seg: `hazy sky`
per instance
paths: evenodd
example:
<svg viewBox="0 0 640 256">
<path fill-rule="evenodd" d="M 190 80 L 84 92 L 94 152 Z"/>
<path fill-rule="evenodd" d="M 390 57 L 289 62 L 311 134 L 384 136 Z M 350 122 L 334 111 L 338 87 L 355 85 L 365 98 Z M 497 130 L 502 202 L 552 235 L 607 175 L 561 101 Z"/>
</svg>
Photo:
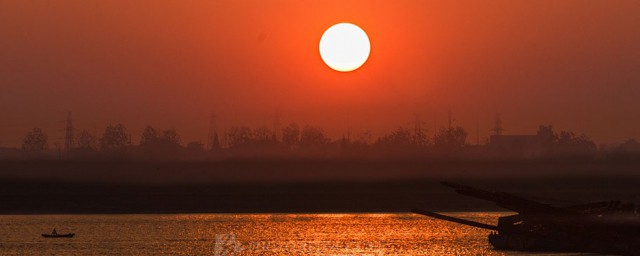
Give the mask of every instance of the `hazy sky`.
<svg viewBox="0 0 640 256">
<path fill-rule="evenodd" d="M 274 114 L 279 111 L 282 123 L 295 122 L 323 126 L 335 138 L 350 130 L 354 135 L 370 129 L 376 137 L 401 125 L 408 126 L 416 114 L 420 114 L 429 130 L 445 124 L 448 110 L 452 112 L 456 123 L 470 130 L 469 140 L 475 142 L 475 129 L 479 127 L 481 138 L 488 136 L 495 114 L 501 113 L 507 134 L 534 133 L 540 123 L 587 134 L 599 142 L 613 142 L 640 135 L 640 1 L 511 1 L 295 1 L 231 0 L 225 1 L 99 0 L 0 0 L 0 146 L 16 146 L 30 128 L 41 126 L 53 141 L 62 139 L 66 111 L 72 111 L 78 128 L 101 132 L 108 123 L 124 123 L 136 140 L 146 124 L 162 128 L 176 127 L 185 142 L 206 139 L 209 113 L 216 111 L 221 130 L 236 125 L 272 125 Z M 328 68 L 319 57 L 318 43 L 325 29 L 338 22 L 352 22 L 363 28 L 371 39 L 371 56 L 363 67 L 352 73 L 339 73 Z"/>
</svg>

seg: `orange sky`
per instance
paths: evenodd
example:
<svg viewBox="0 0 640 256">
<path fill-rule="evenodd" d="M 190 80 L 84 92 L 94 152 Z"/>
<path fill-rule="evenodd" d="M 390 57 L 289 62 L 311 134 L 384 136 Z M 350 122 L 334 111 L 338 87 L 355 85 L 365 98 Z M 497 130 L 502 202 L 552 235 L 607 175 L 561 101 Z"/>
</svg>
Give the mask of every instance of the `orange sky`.
<svg viewBox="0 0 640 256">
<path fill-rule="evenodd" d="M 470 141 L 475 143 L 475 128 L 479 126 L 481 138 L 488 136 L 495 113 L 501 113 L 507 134 L 534 133 L 540 123 L 587 134 L 599 142 L 615 142 L 640 136 L 640 1 L 284 1 L 280 0 L 204 1 L 119 0 L 107 1 L 68 0 L 54 1 L 0 1 L 0 146 L 17 146 L 25 132 L 35 126 L 43 127 L 53 141 L 62 139 L 66 111 L 72 111 L 78 128 L 101 131 L 107 123 L 124 123 L 137 139 L 146 124 L 162 128 L 176 127 L 185 142 L 206 139 L 209 112 L 216 111 L 221 130 L 236 125 L 272 125 L 273 114 L 279 110 L 283 124 L 293 121 L 323 126 L 334 138 L 351 130 L 354 135 L 370 129 L 376 137 L 401 125 L 409 125 L 415 114 L 420 114 L 431 132 L 433 127 L 445 124 L 448 110 L 452 111 L 456 122 L 470 130 Z M 323 64 L 318 52 L 318 42 L 325 29 L 338 22 L 352 22 L 363 28 L 369 35 L 372 45 L 370 58 L 360 70 L 349 73 L 335 72 Z"/>
</svg>

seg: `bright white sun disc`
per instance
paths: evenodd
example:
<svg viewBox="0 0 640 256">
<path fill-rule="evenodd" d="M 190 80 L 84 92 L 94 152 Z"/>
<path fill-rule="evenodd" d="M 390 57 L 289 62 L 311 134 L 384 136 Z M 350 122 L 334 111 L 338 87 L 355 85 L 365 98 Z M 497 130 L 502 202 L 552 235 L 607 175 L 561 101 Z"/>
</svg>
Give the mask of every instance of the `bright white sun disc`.
<svg viewBox="0 0 640 256">
<path fill-rule="evenodd" d="M 358 68 L 364 64 L 368 58 L 370 51 L 370 43 L 367 34 L 359 27 L 350 23 L 340 23 L 332 26 L 325 31 L 320 41 L 319 48 L 321 57 L 326 64 L 331 68 L 338 71 L 345 72 L 352 71 Z"/>
</svg>

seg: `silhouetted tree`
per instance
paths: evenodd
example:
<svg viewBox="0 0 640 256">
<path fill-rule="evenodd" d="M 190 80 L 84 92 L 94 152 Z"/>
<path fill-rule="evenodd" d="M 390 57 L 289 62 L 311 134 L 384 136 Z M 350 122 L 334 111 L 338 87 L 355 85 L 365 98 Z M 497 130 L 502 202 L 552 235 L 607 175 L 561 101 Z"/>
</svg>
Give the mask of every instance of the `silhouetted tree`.
<svg viewBox="0 0 640 256">
<path fill-rule="evenodd" d="M 361 133 L 356 137 L 356 141 L 360 142 L 364 144 L 368 145 L 372 143 L 373 137 L 372 132 L 369 130 L 367 130 Z"/>
<path fill-rule="evenodd" d="M 200 153 L 204 151 L 204 144 L 200 142 L 194 142 L 196 141 L 188 143 L 186 148 L 189 153 Z"/>
<path fill-rule="evenodd" d="M 299 143 L 301 147 L 310 148 L 322 146 L 327 144 L 331 141 L 326 136 L 323 129 L 319 127 L 314 126 L 310 126 L 306 125 L 302 130 L 300 138 L 300 143 Z"/>
<path fill-rule="evenodd" d="M 228 144 L 230 148 L 238 147 L 240 146 L 249 144 L 253 138 L 253 134 L 251 129 L 248 127 L 231 127 L 226 133 Z"/>
<path fill-rule="evenodd" d="M 48 146 L 48 136 L 39 128 L 35 128 L 28 133 L 23 140 L 22 149 L 28 153 L 36 155 L 42 153 L 47 150 Z"/>
<path fill-rule="evenodd" d="M 181 138 L 180 136 L 175 129 L 171 128 L 172 129 L 165 130 L 160 138 L 164 145 L 165 144 L 169 146 L 177 146 L 179 147 L 181 143 Z"/>
<path fill-rule="evenodd" d="M 422 128 L 415 128 L 413 132 L 412 145 L 415 146 L 420 147 L 428 145 L 429 141 L 427 134 L 427 130 Z"/>
<path fill-rule="evenodd" d="M 559 133 L 554 132 L 551 125 L 546 126 L 540 125 L 537 135 L 541 140 L 542 145 L 545 149 L 546 153 L 552 155 L 587 155 L 593 153 L 597 150 L 597 146 L 591 139 L 584 135 L 577 136 L 572 131 L 562 131 Z"/>
<path fill-rule="evenodd" d="M 553 128 L 551 125 L 546 126 L 544 125 L 540 125 L 538 130 L 537 135 L 541 140 L 541 143 L 546 147 L 550 147 L 556 143 L 556 139 L 557 135 L 554 133 Z"/>
<path fill-rule="evenodd" d="M 151 126 L 147 126 L 144 130 L 141 136 L 140 145 L 143 146 L 152 146 L 158 142 L 159 137 L 157 131 Z"/>
<path fill-rule="evenodd" d="M 299 143 L 300 135 L 300 129 L 297 123 L 292 123 L 282 129 L 282 143 L 286 146 L 290 148 L 293 147 Z"/>
<path fill-rule="evenodd" d="M 82 130 L 77 136 L 77 146 L 78 146 L 77 150 L 83 152 L 93 152 L 97 151 L 98 145 L 98 140 L 96 136 L 85 130 Z"/>
<path fill-rule="evenodd" d="M 253 132 L 254 143 L 255 145 L 266 146 L 273 146 L 277 144 L 277 142 L 276 137 L 274 132 L 266 126 L 262 126 L 255 128 Z"/>
<path fill-rule="evenodd" d="M 392 148 L 400 148 L 404 147 L 404 148 L 412 146 L 414 142 L 414 137 L 409 129 L 403 127 L 399 127 L 399 128 L 389 134 L 383 136 L 379 138 L 375 144 L 377 146 Z"/>
<path fill-rule="evenodd" d="M 130 138 L 126 131 L 126 128 L 121 123 L 116 125 L 110 125 L 106 127 L 102 137 L 100 139 L 100 147 L 101 151 L 107 154 L 122 154 L 126 152 L 126 148 L 130 145 Z"/>
<path fill-rule="evenodd" d="M 370 147 L 369 141 L 371 140 L 371 135 L 370 131 L 366 131 L 354 137 L 356 138 L 351 140 L 351 136 L 343 136 L 340 142 L 340 146 L 341 154 L 347 156 L 357 156 L 357 155 L 361 156 L 366 155 Z"/>
<path fill-rule="evenodd" d="M 181 149 L 183 149 L 181 145 L 181 138 L 175 129 L 168 129 L 159 134 L 156 129 L 150 126 L 147 126 L 142 133 L 140 143 L 140 151 L 145 158 L 158 159 L 172 159 L 181 157 Z"/>
<path fill-rule="evenodd" d="M 562 154 L 587 154 L 595 152 L 597 148 L 596 144 L 589 138 L 584 135 L 576 136 L 573 132 L 567 131 L 561 131 L 560 134 L 556 135 L 556 144 L 558 152 Z"/>
<path fill-rule="evenodd" d="M 441 148 L 454 149 L 461 148 L 465 145 L 467 134 L 463 127 L 457 126 L 458 127 L 441 128 L 439 132 L 435 135 L 434 142 L 434 146 Z"/>
<path fill-rule="evenodd" d="M 640 143 L 638 142 L 634 139 L 630 139 L 625 142 L 619 145 L 612 150 L 612 154 L 613 153 L 617 155 L 640 155 Z"/>
</svg>

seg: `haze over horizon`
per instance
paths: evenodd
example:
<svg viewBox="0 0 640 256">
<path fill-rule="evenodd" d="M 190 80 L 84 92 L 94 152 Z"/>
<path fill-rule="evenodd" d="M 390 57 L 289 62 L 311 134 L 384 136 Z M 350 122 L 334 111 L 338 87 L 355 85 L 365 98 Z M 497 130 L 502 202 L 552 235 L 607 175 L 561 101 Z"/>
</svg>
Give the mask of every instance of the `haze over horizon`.
<svg viewBox="0 0 640 256">
<path fill-rule="evenodd" d="M 124 123 L 136 141 L 146 124 L 162 129 L 175 127 L 186 141 L 206 141 L 210 114 L 217 113 L 220 131 L 238 125 L 272 125 L 274 114 L 279 111 L 282 125 L 292 122 L 322 126 L 334 138 L 351 131 L 353 135 L 370 129 L 376 137 L 401 126 L 410 126 L 415 114 L 420 114 L 431 137 L 435 127 L 446 125 L 448 111 L 452 112 L 455 122 L 470 131 L 468 141 L 475 142 L 475 129 L 479 128 L 481 139 L 488 136 L 496 113 L 501 114 L 507 134 L 533 134 L 540 124 L 552 124 L 556 130 L 570 130 L 587 135 L 598 143 L 622 142 L 629 138 L 640 138 L 640 42 L 640 1 L 458 1 L 454 3 L 442 1 L 251 1 L 93 1 L 73 0 L 55 1 L 0 1 L 0 146 L 19 146 L 24 135 L 33 127 L 42 127 L 53 142 L 62 140 L 67 111 L 73 112 L 76 128 L 100 133 L 108 123 Z M 318 52 L 318 43 L 323 32 L 333 24 L 347 21 L 362 27 L 371 38 L 371 56 L 361 69 L 346 74 L 333 71 L 323 63 Z"/>
</svg>

